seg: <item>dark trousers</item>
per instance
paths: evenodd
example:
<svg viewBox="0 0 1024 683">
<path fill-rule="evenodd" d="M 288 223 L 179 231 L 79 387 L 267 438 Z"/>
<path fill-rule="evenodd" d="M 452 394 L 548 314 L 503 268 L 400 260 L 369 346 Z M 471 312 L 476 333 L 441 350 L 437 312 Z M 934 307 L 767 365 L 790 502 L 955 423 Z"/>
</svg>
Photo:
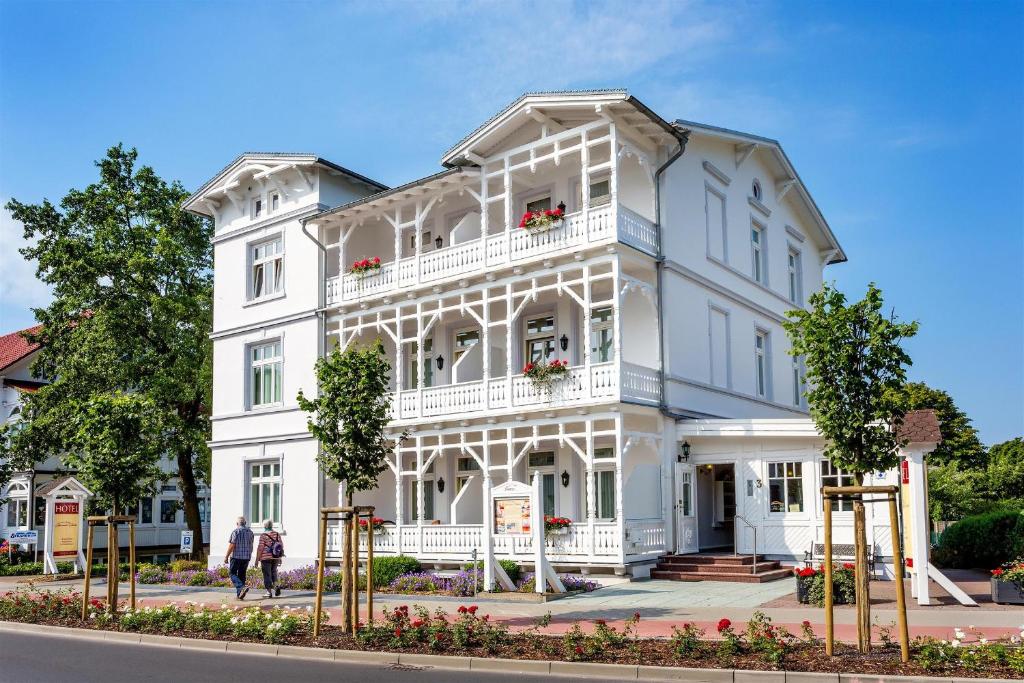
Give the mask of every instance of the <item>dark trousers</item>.
<svg viewBox="0 0 1024 683">
<path fill-rule="evenodd" d="M 246 584 L 246 571 L 249 563 L 249 559 L 231 558 L 229 566 L 229 577 L 236 590 L 236 596 Z"/>
<path fill-rule="evenodd" d="M 268 560 L 261 560 L 261 566 L 264 585 L 268 593 L 272 593 L 276 586 L 278 578 L 278 560 L 274 559 Z"/>
</svg>

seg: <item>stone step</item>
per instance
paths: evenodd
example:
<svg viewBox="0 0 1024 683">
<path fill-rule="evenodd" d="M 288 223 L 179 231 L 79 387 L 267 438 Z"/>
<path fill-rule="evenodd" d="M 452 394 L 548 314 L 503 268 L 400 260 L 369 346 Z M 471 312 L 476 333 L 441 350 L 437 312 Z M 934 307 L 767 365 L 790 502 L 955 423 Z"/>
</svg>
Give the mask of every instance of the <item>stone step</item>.
<svg viewBox="0 0 1024 683">
<path fill-rule="evenodd" d="M 694 572 L 663 570 L 656 569 L 651 571 L 651 578 L 678 581 L 708 581 L 746 583 L 761 583 L 792 577 L 792 571 L 788 568 L 781 568 L 757 574 L 743 573 L 720 572 L 712 574 L 705 572 Z"/>
<path fill-rule="evenodd" d="M 690 564 L 740 565 L 748 565 L 753 563 L 753 557 L 750 555 L 735 555 L 685 554 L 681 555 L 673 554 L 663 556 L 660 559 L 664 561 L 678 561 Z M 764 555 L 758 555 L 756 559 L 760 562 L 765 560 Z"/>
<path fill-rule="evenodd" d="M 756 565 L 747 564 L 741 565 L 699 564 L 686 562 L 679 558 L 674 558 L 668 561 L 659 561 L 656 568 L 660 570 L 695 573 L 716 574 L 721 572 L 750 574 L 759 573 L 775 570 L 781 568 L 781 563 L 777 561 L 768 561 L 760 562 Z"/>
</svg>

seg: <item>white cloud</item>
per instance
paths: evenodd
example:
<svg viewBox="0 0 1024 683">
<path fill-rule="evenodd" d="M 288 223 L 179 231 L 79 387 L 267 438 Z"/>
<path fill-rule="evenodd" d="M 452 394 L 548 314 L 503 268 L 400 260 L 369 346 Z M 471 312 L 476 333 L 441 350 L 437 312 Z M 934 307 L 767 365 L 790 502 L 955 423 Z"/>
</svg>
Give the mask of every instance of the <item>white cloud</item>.
<svg viewBox="0 0 1024 683">
<path fill-rule="evenodd" d="M 18 251 L 27 244 L 23 236 L 23 225 L 15 220 L 3 205 L 7 203 L 7 198 L 0 198 L 0 300 L 6 309 L 24 309 L 42 306 L 49 302 L 51 296 L 50 287 L 36 279 L 36 267 L 34 262 L 26 261 Z"/>
</svg>

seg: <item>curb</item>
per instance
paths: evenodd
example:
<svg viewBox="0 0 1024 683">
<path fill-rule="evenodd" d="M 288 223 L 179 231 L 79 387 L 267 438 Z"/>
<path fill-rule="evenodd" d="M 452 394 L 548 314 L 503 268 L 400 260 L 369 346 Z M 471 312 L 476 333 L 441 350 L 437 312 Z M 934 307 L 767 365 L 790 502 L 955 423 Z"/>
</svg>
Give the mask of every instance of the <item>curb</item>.
<svg viewBox="0 0 1024 683">
<path fill-rule="evenodd" d="M 277 645 L 236 641 L 224 641 L 149 634 L 138 634 L 4 621 L 0 620 L 0 632 L 14 632 L 67 637 L 129 644 L 314 660 L 329 660 L 341 663 L 379 664 L 467 671 L 477 671 L 581 677 L 639 680 L 686 681 L 690 683 L 1008 683 L 1009 679 L 993 679 L 914 676 L 880 676 L 849 673 L 769 671 L 720 669 L 703 669 L 579 662 L 510 659 L 351 650 L 336 650 L 303 646 Z"/>
</svg>

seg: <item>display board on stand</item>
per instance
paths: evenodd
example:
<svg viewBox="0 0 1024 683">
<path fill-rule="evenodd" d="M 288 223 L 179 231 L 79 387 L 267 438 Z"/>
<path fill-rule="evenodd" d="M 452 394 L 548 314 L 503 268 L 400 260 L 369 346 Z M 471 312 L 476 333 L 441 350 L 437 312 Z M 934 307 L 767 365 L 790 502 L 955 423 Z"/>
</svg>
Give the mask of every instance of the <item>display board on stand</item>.
<svg viewBox="0 0 1024 683">
<path fill-rule="evenodd" d="M 83 516 L 86 499 L 93 495 L 76 478 L 70 476 L 45 483 L 36 490 L 36 495 L 45 500 L 44 574 L 58 574 L 57 561 L 70 561 L 74 563 L 76 573 L 83 570 L 87 563 L 82 551 L 84 529 Z"/>
</svg>

